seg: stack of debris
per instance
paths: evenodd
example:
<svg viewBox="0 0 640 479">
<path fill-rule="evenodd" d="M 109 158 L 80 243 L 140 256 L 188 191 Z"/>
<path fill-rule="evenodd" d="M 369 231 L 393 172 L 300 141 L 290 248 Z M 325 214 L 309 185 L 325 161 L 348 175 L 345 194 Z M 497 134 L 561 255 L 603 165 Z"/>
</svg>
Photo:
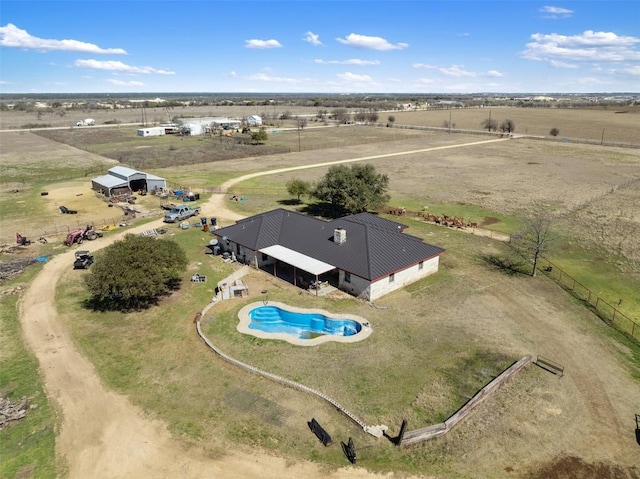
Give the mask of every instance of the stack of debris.
<svg viewBox="0 0 640 479">
<path fill-rule="evenodd" d="M 10 425 L 10 423 L 25 418 L 30 407 L 28 398 L 23 396 L 18 404 L 7 398 L 0 398 L 0 431 L 4 429 Z"/>
<path fill-rule="evenodd" d="M 23 258 L 4 262 L 0 262 L 0 282 L 8 280 L 18 275 L 24 271 L 27 267 L 38 262 L 38 258 L 34 257 L 27 258 Z"/>
</svg>

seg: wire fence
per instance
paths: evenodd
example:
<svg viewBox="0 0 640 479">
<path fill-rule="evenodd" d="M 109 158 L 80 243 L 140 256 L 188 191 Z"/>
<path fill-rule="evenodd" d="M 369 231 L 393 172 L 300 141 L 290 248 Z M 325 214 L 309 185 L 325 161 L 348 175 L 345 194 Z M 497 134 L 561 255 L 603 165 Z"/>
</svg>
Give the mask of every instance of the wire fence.
<svg viewBox="0 0 640 479">
<path fill-rule="evenodd" d="M 576 298 L 584 302 L 600 317 L 609 324 L 619 330 L 628 334 L 637 340 L 640 340 L 640 324 L 635 321 L 623 313 L 615 306 L 606 301 L 555 264 L 547 259 L 542 259 L 539 265 L 541 270 L 548 276 Z"/>
</svg>

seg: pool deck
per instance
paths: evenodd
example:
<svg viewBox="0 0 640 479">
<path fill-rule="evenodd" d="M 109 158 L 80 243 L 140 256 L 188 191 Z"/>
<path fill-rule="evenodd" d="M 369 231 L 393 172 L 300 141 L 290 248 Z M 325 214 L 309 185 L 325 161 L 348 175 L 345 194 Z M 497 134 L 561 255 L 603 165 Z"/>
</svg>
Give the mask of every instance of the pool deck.
<svg viewBox="0 0 640 479">
<path fill-rule="evenodd" d="M 282 340 L 298 346 L 315 346 L 323 343 L 330 342 L 354 343 L 360 341 L 369 337 L 372 332 L 371 324 L 364 318 L 355 315 L 344 313 L 331 313 L 325 310 L 317 309 L 311 309 L 294 307 L 283 303 L 271 301 L 266 302 L 262 301 L 248 304 L 241 309 L 238 314 L 239 320 L 237 329 L 240 333 L 252 335 L 259 338 L 274 340 Z M 249 314 L 252 309 L 266 305 L 275 307 L 292 312 L 306 314 L 320 314 L 332 319 L 347 320 L 351 320 L 361 324 L 361 331 L 351 336 L 341 336 L 328 334 L 309 339 L 302 339 L 286 333 L 271 333 L 249 328 L 251 320 Z"/>
</svg>

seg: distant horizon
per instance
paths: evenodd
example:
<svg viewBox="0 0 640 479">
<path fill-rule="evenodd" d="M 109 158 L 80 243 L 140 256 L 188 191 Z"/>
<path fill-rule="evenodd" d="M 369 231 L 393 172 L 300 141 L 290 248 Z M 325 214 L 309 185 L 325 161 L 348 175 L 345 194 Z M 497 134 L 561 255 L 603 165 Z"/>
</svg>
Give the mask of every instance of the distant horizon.
<svg viewBox="0 0 640 479">
<path fill-rule="evenodd" d="M 356 97 L 397 97 L 401 98 L 408 97 L 475 97 L 480 96 L 517 98 L 521 97 L 534 96 L 566 97 L 615 96 L 629 97 L 640 96 L 640 91 L 616 92 L 599 91 L 587 92 L 520 92 L 516 93 L 504 92 L 472 92 L 466 93 L 436 92 L 431 93 L 409 92 L 394 92 L 382 93 L 378 92 L 356 93 L 297 92 L 234 92 L 180 91 L 172 92 L 120 92 L 116 93 L 110 92 L 44 92 L 38 93 L 30 92 L 0 93 L 0 99 L 4 97 L 56 97 L 71 96 L 94 97 L 135 97 L 152 96 L 161 98 L 163 96 L 221 96 L 260 97 L 279 96 L 302 97 L 310 96 L 343 97 L 351 96 Z"/>
<path fill-rule="evenodd" d="M 41 1 L 3 0 L 0 28 L 0 94 L 88 94 L 113 95 L 215 92 L 228 95 L 252 94 L 415 95 L 529 95 L 552 91 L 559 95 L 603 93 L 613 95 L 638 91 L 640 87 L 640 33 L 637 1 L 594 1 L 404 0 L 263 1 L 223 2 L 185 0 L 181 2 L 104 0 L 80 1 L 61 0 Z"/>
</svg>

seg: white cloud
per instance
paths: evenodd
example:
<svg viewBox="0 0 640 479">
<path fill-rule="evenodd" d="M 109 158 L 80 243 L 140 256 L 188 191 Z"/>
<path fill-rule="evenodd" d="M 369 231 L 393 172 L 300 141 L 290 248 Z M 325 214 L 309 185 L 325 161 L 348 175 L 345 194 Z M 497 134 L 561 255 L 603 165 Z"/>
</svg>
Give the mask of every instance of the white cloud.
<svg viewBox="0 0 640 479">
<path fill-rule="evenodd" d="M 124 81 L 116 79 L 108 79 L 107 82 L 117 86 L 132 86 L 139 87 L 144 86 L 144 83 L 137 81 Z"/>
<path fill-rule="evenodd" d="M 568 18 L 572 16 L 574 11 L 565 8 L 552 6 L 545 6 L 538 11 L 542 12 L 544 14 L 544 18 L 556 19 L 563 18 Z"/>
<path fill-rule="evenodd" d="M 337 60 L 329 60 L 315 59 L 313 63 L 320 64 L 331 64 L 344 65 L 367 66 L 378 65 L 381 63 L 377 60 L 363 60 L 359 59 Z"/>
<path fill-rule="evenodd" d="M 550 62 L 554 60 L 571 61 L 640 61 L 640 52 L 633 47 L 640 42 L 640 38 L 628 36 L 619 36 L 612 32 L 596 32 L 589 30 L 577 35 L 569 36 L 557 34 L 546 34 L 536 33 L 531 35 L 532 42 L 528 43 L 525 50 L 520 54 L 526 59 Z"/>
<path fill-rule="evenodd" d="M 556 67 L 554 68 L 572 69 L 576 69 L 580 66 L 574 63 L 570 63 L 558 60 L 550 60 L 549 62 L 551 66 Z"/>
<path fill-rule="evenodd" d="M 385 38 L 362 35 L 351 33 L 345 38 L 336 38 L 337 41 L 345 45 L 361 48 L 371 49 L 380 51 L 397 50 L 401 50 L 410 46 L 406 43 L 391 44 Z"/>
<path fill-rule="evenodd" d="M 494 77 L 504 77 L 503 73 L 496 70 L 492 70 L 485 72 L 477 72 L 466 70 L 462 65 L 453 65 L 446 67 L 441 67 L 433 65 L 418 63 L 414 63 L 412 68 L 421 69 L 434 70 L 447 77 L 460 78 Z"/>
<path fill-rule="evenodd" d="M 245 48 L 258 49 L 262 49 L 281 48 L 282 46 L 278 41 L 274 39 L 264 40 L 255 39 L 245 40 Z"/>
<path fill-rule="evenodd" d="M 281 77 L 274 76 L 263 73 L 258 73 L 253 75 L 248 76 L 247 79 L 251 81 L 270 82 L 280 83 L 293 84 L 299 83 L 303 80 L 293 78 Z"/>
<path fill-rule="evenodd" d="M 412 66 L 417 69 L 437 69 L 438 67 L 432 65 L 419 63 L 414 63 Z"/>
<path fill-rule="evenodd" d="M 230 71 L 229 74 L 230 77 L 235 78 L 237 77 L 237 72 L 235 71 Z"/>
<path fill-rule="evenodd" d="M 451 65 L 453 66 L 439 68 L 438 70 L 445 75 L 458 78 L 463 78 L 465 77 L 470 78 L 478 76 L 477 73 L 464 70 L 461 66 L 457 65 Z"/>
<path fill-rule="evenodd" d="M 91 59 L 87 60 L 77 60 L 73 63 L 76 67 L 119 72 L 138 74 L 148 74 L 173 75 L 176 73 L 172 71 L 160 70 L 146 66 L 140 67 L 129 65 L 119 61 L 101 61 Z"/>
<path fill-rule="evenodd" d="M 119 48 L 102 48 L 94 44 L 73 40 L 42 39 L 31 35 L 25 30 L 19 28 L 14 25 L 9 23 L 4 27 L 0 27 L 0 46 L 45 51 L 51 51 L 55 50 L 62 51 L 69 51 L 84 52 L 98 54 L 127 54 L 126 50 Z"/>
<path fill-rule="evenodd" d="M 321 41 L 319 39 L 319 35 L 312 33 L 314 32 L 308 31 L 305 36 L 304 40 L 309 43 L 315 46 L 319 46 L 323 45 Z"/>
<path fill-rule="evenodd" d="M 372 78 L 368 75 L 360 75 L 349 72 L 344 72 L 346 73 L 336 74 L 337 77 L 344 81 L 364 83 L 375 83 Z"/>
</svg>

